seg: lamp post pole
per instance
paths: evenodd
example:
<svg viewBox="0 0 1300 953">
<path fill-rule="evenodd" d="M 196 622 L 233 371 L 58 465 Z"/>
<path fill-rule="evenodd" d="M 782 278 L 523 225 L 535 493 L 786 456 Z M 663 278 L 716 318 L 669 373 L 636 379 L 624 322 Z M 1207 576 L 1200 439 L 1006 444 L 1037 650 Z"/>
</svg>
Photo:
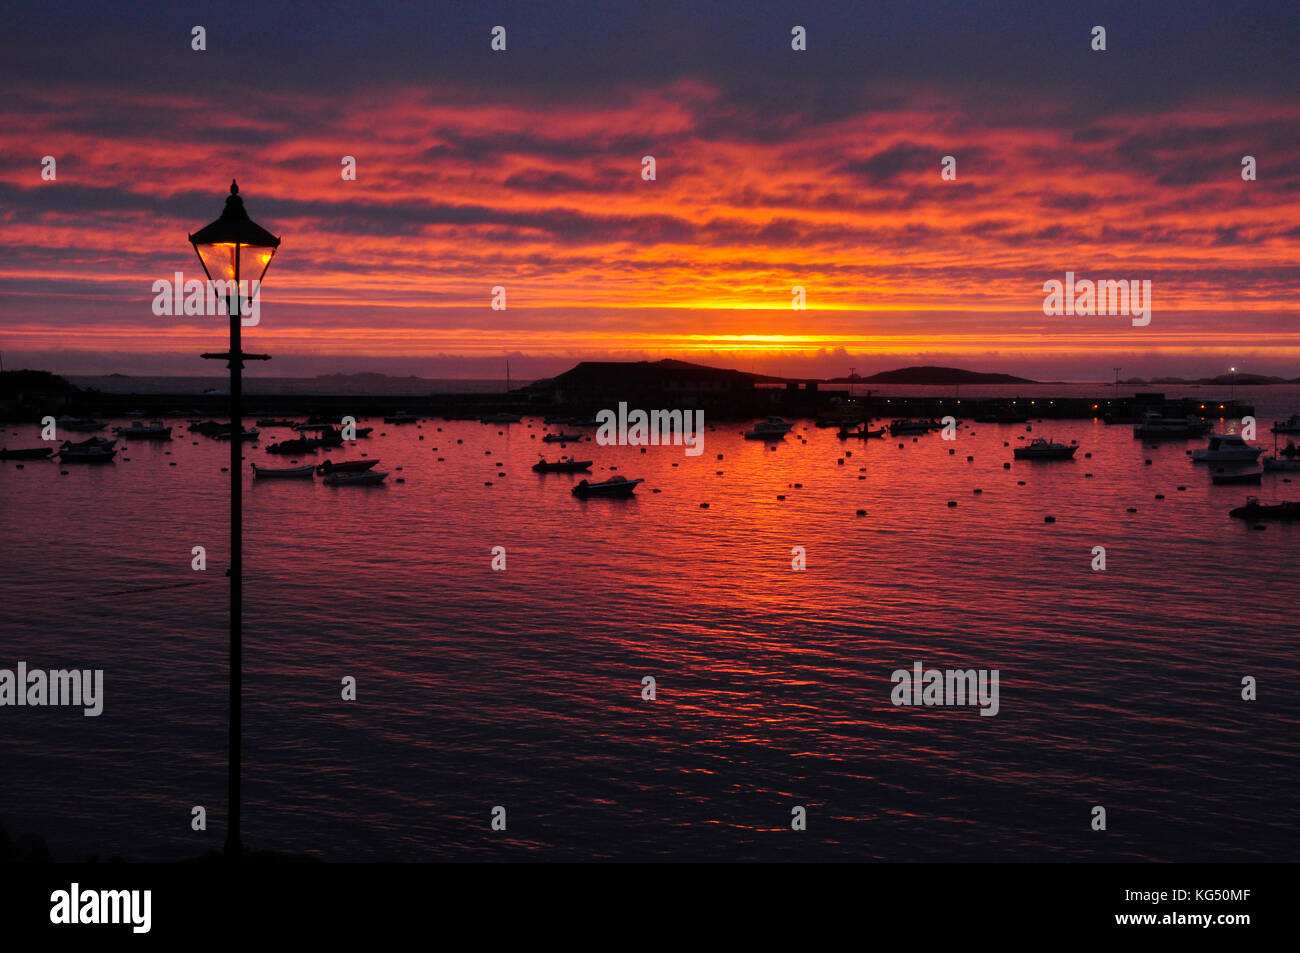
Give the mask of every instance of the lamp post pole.
<svg viewBox="0 0 1300 953">
<path fill-rule="evenodd" d="M 224 353 L 203 353 L 203 359 L 225 359 L 230 372 L 230 566 L 230 601 L 228 783 L 228 825 L 224 850 L 228 860 L 236 860 L 242 855 L 240 797 L 242 754 L 242 373 L 244 360 L 269 360 L 269 355 L 242 352 L 240 300 L 241 262 L 245 248 L 256 250 L 252 264 L 257 272 L 258 252 L 264 253 L 261 270 L 250 284 L 249 302 L 254 303 L 263 276 L 281 240 L 254 223 L 247 216 L 234 181 L 222 217 L 190 237 L 209 281 L 234 279 L 227 289 L 227 309 L 229 320 L 229 350 Z"/>
</svg>

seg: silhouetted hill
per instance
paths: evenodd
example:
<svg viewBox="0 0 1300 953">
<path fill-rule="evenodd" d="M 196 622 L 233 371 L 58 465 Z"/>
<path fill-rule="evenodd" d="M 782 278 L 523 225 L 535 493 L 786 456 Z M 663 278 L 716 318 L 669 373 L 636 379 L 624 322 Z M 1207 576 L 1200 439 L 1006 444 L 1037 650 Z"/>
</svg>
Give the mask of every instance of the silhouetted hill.
<svg viewBox="0 0 1300 953">
<path fill-rule="evenodd" d="M 914 366 L 879 373 L 866 377 L 856 377 L 851 380 L 857 383 L 873 383 L 936 386 L 967 384 L 1031 384 L 1037 381 L 1006 374 L 975 372 L 963 369 L 937 366 Z M 850 378 L 843 377 L 832 380 L 837 383 L 848 383 Z"/>
</svg>

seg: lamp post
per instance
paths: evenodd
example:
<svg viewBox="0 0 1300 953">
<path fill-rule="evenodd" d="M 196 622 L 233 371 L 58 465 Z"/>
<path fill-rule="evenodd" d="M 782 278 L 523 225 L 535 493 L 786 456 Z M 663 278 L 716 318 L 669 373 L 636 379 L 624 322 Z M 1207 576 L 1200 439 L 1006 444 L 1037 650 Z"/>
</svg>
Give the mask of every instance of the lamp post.
<svg viewBox="0 0 1300 953">
<path fill-rule="evenodd" d="M 1230 368 L 1231 375 L 1230 382 L 1230 400 L 1235 400 L 1235 375 L 1236 371 L 1235 366 Z"/>
<path fill-rule="evenodd" d="M 230 471 L 231 483 L 230 536 L 230 645 L 228 792 L 228 826 L 225 847 L 227 859 L 237 859 L 242 850 L 240 835 L 240 788 L 242 705 L 242 442 L 241 377 L 244 360 L 269 360 L 269 355 L 243 353 L 241 346 L 240 288 L 241 274 L 257 276 L 250 285 L 249 301 L 253 298 L 281 240 L 249 219 L 233 179 L 224 209 L 219 219 L 188 236 L 209 280 L 219 293 L 226 290 L 230 343 L 228 352 L 201 354 L 204 359 L 225 359 L 230 372 Z"/>
</svg>

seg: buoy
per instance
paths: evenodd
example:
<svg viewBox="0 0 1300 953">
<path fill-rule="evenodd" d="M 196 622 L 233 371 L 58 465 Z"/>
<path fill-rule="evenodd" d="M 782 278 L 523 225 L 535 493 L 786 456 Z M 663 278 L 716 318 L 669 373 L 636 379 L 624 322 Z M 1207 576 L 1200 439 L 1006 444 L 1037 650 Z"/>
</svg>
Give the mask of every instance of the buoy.
<svg viewBox="0 0 1300 953">
<path fill-rule="evenodd" d="M 494 484 L 490 481 L 485 481 L 485 486 L 491 486 Z"/>
<path fill-rule="evenodd" d="M 776 499 L 779 501 L 783 501 L 787 498 L 786 497 L 785 495 L 777 495 Z"/>
<path fill-rule="evenodd" d="M 797 483 L 793 484 L 794 488 L 803 488 L 803 487 L 802 483 Z"/>
<path fill-rule="evenodd" d="M 978 495 L 982 494 L 982 489 L 976 487 L 973 491 L 974 494 Z"/>
<path fill-rule="evenodd" d="M 956 501 L 948 501 L 947 506 L 950 508 L 954 508 L 958 505 Z"/>
<path fill-rule="evenodd" d="M 950 455 L 955 455 L 955 449 L 951 448 L 948 451 Z"/>
<path fill-rule="evenodd" d="M 699 504 L 701 508 L 708 509 L 710 504 L 706 502 L 704 502 Z"/>
<path fill-rule="evenodd" d="M 837 463 L 837 465 L 843 466 L 845 462 L 844 458 L 838 458 Z"/>
<path fill-rule="evenodd" d="M 866 509 L 858 509 L 856 512 L 858 517 L 862 517 L 866 515 Z"/>
<path fill-rule="evenodd" d="M 1176 488 L 1180 491 L 1186 491 L 1187 487 L 1185 485 L 1181 485 Z"/>
<path fill-rule="evenodd" d="M 1003 467 L 1007 470 L 1011 469 L 1011 464 L 1008 462 L 1004 462 Z"/>
<path fill-rule="evenodd" d="M 1024 486 L 1026 485 L 1026 481 L 1022 480 L 1017 482 L 1019 486 Z"/>
<path fill-rule="evenodd" d="M 972 454 L 967 456 L 967 461 L 969 462 L 973 462 L 974 458 Z"/>
<path fill-rule="evenodd" d="M 1055 523 L 1055 517 L 1051 516 L 1045 516 L 1044 520 L 1046 524 L 1047 523 Z"/>
<path fill-rule="evenodd" d="M 1161 500 L 1165 499 L 1165 498 L 1164 494 L 1160 494 L 1159 493 L 1155 494 L 1155 500 Z"/>
<path fill-rule="evenodd" d="M 396 478 L 395 481 L 397 483 L 402 484 L 405 482 L 404 478 Z"/>
<path fill-rule="evenodd" d="M 1129 507 L 1127 510 L 1128 513 L 1135 513 L 1137 512 L 1137 508 L 1135 507 Z"/>
</svg>

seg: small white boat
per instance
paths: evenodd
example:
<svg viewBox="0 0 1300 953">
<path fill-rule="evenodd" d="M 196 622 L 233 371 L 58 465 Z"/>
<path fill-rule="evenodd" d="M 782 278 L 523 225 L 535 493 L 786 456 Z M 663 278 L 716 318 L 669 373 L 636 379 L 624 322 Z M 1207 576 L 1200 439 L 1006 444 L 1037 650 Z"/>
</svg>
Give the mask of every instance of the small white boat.
<svg viewBox="0 0 1300 953">
<path fill-rule="evenodd" d="M 279 478 L 284 479 L 312 479 L 315 471 L 315 464 L 310 464 L 298 467 L 282 468 L 276 468 L 260 467 L 255 463 L 251 464 L 255 479 Z"/>
<path fill-rule="evenodd" d="M 389 473 L 381 471 L 365 471 L 363 472 L 336 472 L 326 475 L 323 481 L 326 485 L 335 486 L 360 485 L 380 485 Z"/>
<path fill-rule="evenodd" d="M 1193 462 L 1254 462 L 1263 452 L 1262 448 L 1250 447 L 1239 434 L 1211 434 L 1206 448 L 1193 451 L 1192 457 Z"/>
</svg>

